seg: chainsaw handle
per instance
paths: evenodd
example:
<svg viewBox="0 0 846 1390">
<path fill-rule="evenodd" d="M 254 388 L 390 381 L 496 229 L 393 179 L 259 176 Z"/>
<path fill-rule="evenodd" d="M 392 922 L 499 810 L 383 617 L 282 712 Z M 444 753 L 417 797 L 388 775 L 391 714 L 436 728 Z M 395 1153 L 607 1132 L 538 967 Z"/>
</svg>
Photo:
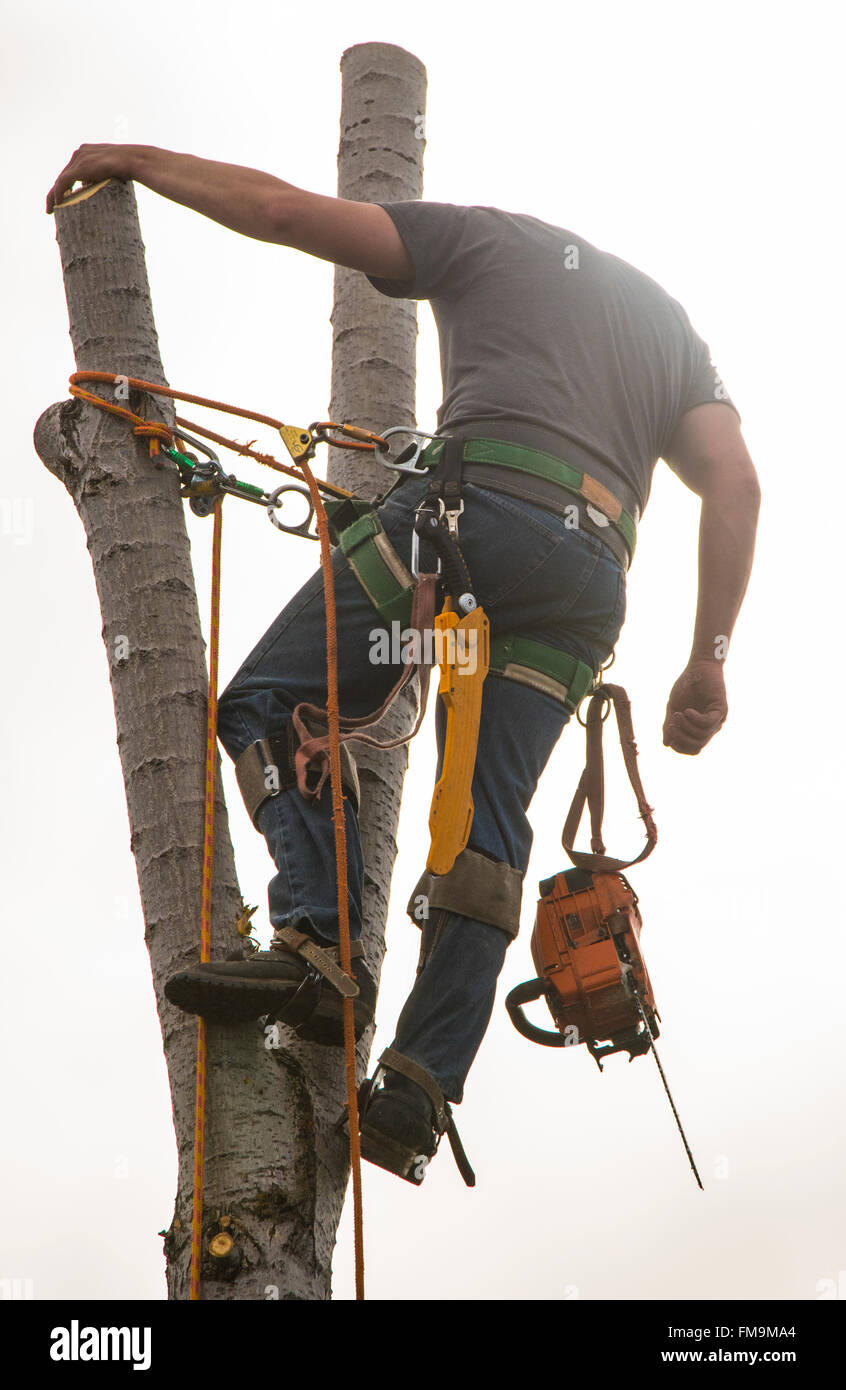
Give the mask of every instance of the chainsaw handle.
<svg viewBox="0 0 846 1390">
<path fill-rule="evenodd" d="M 557 1031 L 543 1029 L 530 1022 L 523 1012 L 522 1005 L 546 996 L 546 982 L 541 978 L 535 978 L 515 987 L 506 997 L 505 1004 L 512 1022 L 518 1032 L 529 1040 L 544 1046 L 553 1047 L 561 1047 L 569 1045 L 569 1039 Z"/>
</svg>

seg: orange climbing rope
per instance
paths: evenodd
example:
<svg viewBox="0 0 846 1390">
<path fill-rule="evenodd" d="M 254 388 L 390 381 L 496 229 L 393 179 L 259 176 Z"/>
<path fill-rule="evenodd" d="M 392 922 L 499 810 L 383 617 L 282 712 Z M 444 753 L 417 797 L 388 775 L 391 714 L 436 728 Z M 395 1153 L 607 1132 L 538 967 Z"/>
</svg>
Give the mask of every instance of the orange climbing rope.
<svg viewBox="0 0 846 1390">
<path fill-rule="evenodd" d="M 348 904 L 348 873 L 344 814 L 341 783 L 336 608 L 328 521 L 316 480 L 307 463 L 302 459 L 300 463 L 308 486 L 317 524 L 323 572 L 326 620 L 327 690 L 327 719 L 330 744 L 330 781 L 334 832 L 341 968 L 348 975 L 352 975 L 351 949 Z M 343 997 L 344 1046 L 353 1200 L 356 1300 L 364 1300 L 363 1216 L 360 1143 L 357 1098 L 356 1063 L 353 998 Z"/>
<path fill-rule="evenodd" d="M 205 766 L 204 831 L 201 911 L 200 962 L 207 963 L 211 957 L 211 916 L 214 852 L 215 793 L 218 666 L 220 619 L 220 597 L 222 518 L 222 497 L 215 503 L 212 554 L 211 597 Z M 194 1170 L 191 1240 L 190 1300 L 200 1299 L 205 1132 L 206 1059 L 206 1026 L 204 1017 L 198 1015 L 194 1142 Z"/>
<path fill-rule="evenodd" d="M 352 975 L 345 823 L 341 782 L 336 607 L 328 521 L 321 497 L 321 488 L 337 496 L 350 496 L 342 489 L 316 479 L 307 462 L 316 442 L 327 442 L 341 447 L 371 450 L 384 442 L 380 436 L 354 426 L 321 421 L 300 432 L 274 418 L 142 380 L 101 372 L 77 372 L 70 377 L 70 394 L 131 423 L 135 434 L 149 439 L 151 457 L 156 458 L 162 440 L 173 446 L 179 433 L 161 421 L 148 421 L 135 413 L 82 388 L 81 381 L 124 385 L 132 389 L 187 401 L 258 422 L 279 430 L 296 466 L 292 467 L 176 416 L 176 424 L 306 482 L 316 520 L 324 578 L 326 621 L 327 704 L 331 793 L 335 849 L 341 968 Z M 222 499 L 218 497 L 214 506 L 208 694 L 205 763 L 204 831 L 200 957 L 202 963 L 210 960 L 214 835 L 218 654 L 219 647 Z M 345 1071 L 353 1196 L 356 1300 L 364 1300 L 363 1212 L 353 999 L 343 998 Z M 198 1017 L 194 1145 L 194 1170 L 191 1239 L 190 1299 L 199 1300 L 201 1280 L 206 1078 L 206 1020 Z M 340 430 L 344 438 L 330 438 L 328 430 Z"/>
<path fill-rule="evenodd" d="M 277 429 L 295 459 L 296 467 L 282 464 L 271 455 L 257 451 L 178 416 L 175 423 L 233 450 L 238 456 L 247 456 L 276 470 L 304 481 L 304 473 L 300 471 L 303 458 L 311 455 L 316 442 L 327 442 L 336 447 L 372 451 L 375 446 L 386 444 L 381 436 L 351 425 L 331 421 L 316 422 L 304 431 L 286 425 L 281 420 L 212 399 L 178 391 L 140 379 L 110 373 L 87 371 L 73 373 L 69 379 L 69 390 L 71 395 L 130 422 L 136 435 L 149 438 L 151 457 L 156 457 L 161 439 L 172 445 L 178 432 L 162 421 L 149 421 L 130 410 L 84 389 L 79 383 L 84 381 L 115 385 L 200 405 L 224 413 L 232 414 Z M 351 497 L 349 492 L 325 480 L 320 480 L 320 488 L 336 497 Z M 328 430 L 340 431 L 344 438 L 329 437 Z M 295 454 L 295 444 L 301 442 L 302 454 Z"/>
</svg>

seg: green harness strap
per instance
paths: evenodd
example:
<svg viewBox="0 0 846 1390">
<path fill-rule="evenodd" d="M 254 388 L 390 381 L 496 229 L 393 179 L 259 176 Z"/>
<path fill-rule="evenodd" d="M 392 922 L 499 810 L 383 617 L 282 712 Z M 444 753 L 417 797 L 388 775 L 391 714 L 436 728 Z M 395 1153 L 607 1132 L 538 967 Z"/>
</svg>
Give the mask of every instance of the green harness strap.
<svg viewBox="0 0 846 1390">
<path fill-rule="evenodd" d="M 387 626 L 396 621 L 407 628 L 411 617 L 414 580 L 385 535 L 373 504 L 358 499 L 325 501 L 332 542 L 340 545 L 353 571 Z M 517 681 L 552 696 L 573 713 L 593 682 L 594 672 L 586 663 L 541 642 L 516 635 L 494 637 L 491 642 L 489 673 Z"/>
<path fill-rule="evenodd" d="M 497 440 L 474 438 L 464 442 L 463 457 L 466 462 L 494 464 L 556 483 L 598 509 L 623 537 L 631 558 L 634 553 L 636 542 L 636 524 L 634 519 L 617 498 L 603 485 L 556 456 L 541 450 Z M 420 461 L 428 466 L 436 465 L 444 446 L 444 440 L 437 440 L 423 450 Z"/>
<path fill-rule="evenodd" d="M 339 544 L 359 582 L 388 626 L 395 620 L 405 627 L 410 622 L 415 581 L 385 535 L 373 504 L 357 499 L 343 499 L 324 503 L 330 526 L 330 535 L 333 542 Z"/>
<path fill-rule="evenodd" d="M 592 685 L 595 673 L 590 666 L 571 655 L 535 640 L 515 635 L 508 635 L 491 638 L 489 674 L 496 674 L 532 687 L 556 699 L 573 714 Z"/>
</svg>

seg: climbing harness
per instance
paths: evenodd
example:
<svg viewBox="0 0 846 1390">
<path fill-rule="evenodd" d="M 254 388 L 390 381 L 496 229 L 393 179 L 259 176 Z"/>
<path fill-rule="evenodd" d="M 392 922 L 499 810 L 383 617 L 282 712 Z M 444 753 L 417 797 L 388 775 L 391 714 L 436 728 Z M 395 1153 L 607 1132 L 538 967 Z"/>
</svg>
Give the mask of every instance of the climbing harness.
<svg viewBox="0 0 846 1390">
<path fill-rule="evenodd" d="M 578 525 L 598 535 L 608 545 L 627 568 L 633 558 L 636 542 L 636 519 L 606 486 L 563 459 L 539 449 L 482 437 L 465 439 L 461 444 L 447 437 L 437 439 L 420 451 L 418 467 L 427 468 L 439 465 L 450 444 L 460 459 L 452 467 L 460 467 L 464 480 L 531 501 L 570 518 L 575 505 L 579 507 Z"/>
<path fill-rule="evenodd" d="M 387 623 L 409 618 L 411 631 L 423 637 L 421 650 L 407 661 L 402 674 L 379 709 L 364 718 L 340 720 L 341 740 L 362 742 L 383 748 L 394 747 L 416 734 L 425 712 L 431 656 L 425 651 L 427 635 L 438 649 L 439 693 L 447 718 L 442 771 L 433 795 L 430 816 L 431 847 L 426 869 L 441 876 L 449 874 L 468 841 L 473 815 L 471 785 L 477 749 L 483 685 L 489 666 L 489 623 L 472 590 L 472 581 L 459 546 L 458 520 L 463 510 L 460 477 L 460 456 L 456 451 L 445 458 L 458 460 L 458 467 L 440 469 L 432 478 L 415 515 L 410 573 L 389 542 L 373 505 L 355 499 L 326 504 L 332 532 L 366 593 Z M 397 739 L 379 739 L 363 732 L 383 716 L 416 668 L 420 668 L 421 709 L 412 733 Z M 323 710 L 303 704 L 294 711 L 293 724 L 301 742 L 295 758 L 299 791 L 308 800 L 320 794 L 322 779 L 310 786 L 307 779 L 310 766 L 325 754 L 326 737 L 310 737 L 305 718 L 323 719 Z M 420 540 L 435 552 L 438 567 L 432 575 L 420 573 Z M 441 614 L 434 616 L 434 580 L 439 577 L 446 596 Z M 430 436 L 396 427 L 383 436 L 412 433 L 426 439 Z M 404 453 L 396 465 L 404 472 L 407 465 Z"/>
<path fill-rule="evenodd" d="M 575 867 L 542 881 L 530 951 L 538 975 L 509 991 L 505 1004 L 515 1028 L 526 1038 L 543 1046 L 564 1047 L 585 1043 L 601 1072 L 606 1056 L 625 1050 L 632 1058 L 652 1052 L 693 1172 L 700 1189 L 702 1184 L 655 1046 L 659 1016 L 640 945 L 642 921 L 636 894 L 621 871 L 647 858 L 657 842 L 657 830 L 639 776 L 629 700 L 622 687 L 599 682 L 592 692 L 586 720 L 587 760 L 562 833 L 562 844 Z M 646 845 L 636 859 L 622 860 L 607 856 L 602 837 L 604 794 L 602 730 L 612 706 L 616 715 L 625 765 L 646 829 Z M 540 1028 L 525 1017 L 524 1004 L 545 999 L 557 1031 Z M 591 817 L 591 853 L 574 850 L 574 842 L 586 801 Z"/>
<path fill-rule="evenodd" d="M 449 526 L 441 524 L 436 532 L 432 516 L 439 522 L 448 509 L 435 506 L 420 513 L 420 528 L 413 533 L 411 569 L 407 568 L 384 535 L 375 504 L 352 498 L 349 502 L 330 500 L 325 504 L 334 542 L 340 545 L 355 574 L 388 628 L 394 620 L 408 627 L 421 540 L 439 542 L 439 568 L 442 573 L 446 554 L 446 564 L 454 564 L 449 587 L 460 596 L 466 587 L 472 595 L 472 585 L 454 548 L 449 547 Z M 520 636 L 499 634 L 490 643 L 490 672 L 534 687 L 560 701 L 572 715 L 595 680 L 596 672 L 587 664 L 547 644 Z M 393 466 L 401 475 L 423 476 L 419 468 L 410 468 L 402 454 Z M 464 468 L 465 480 L 470 469 Z"/>
</svg>

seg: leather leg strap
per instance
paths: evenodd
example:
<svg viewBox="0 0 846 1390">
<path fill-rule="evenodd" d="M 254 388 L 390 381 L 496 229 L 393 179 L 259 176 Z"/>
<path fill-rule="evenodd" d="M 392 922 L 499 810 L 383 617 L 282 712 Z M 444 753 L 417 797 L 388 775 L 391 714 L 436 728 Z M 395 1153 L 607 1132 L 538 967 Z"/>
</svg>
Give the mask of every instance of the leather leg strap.
<svg viewBox="0 0 846 1390">
<path fill-rule="evenodd" d="M 435 1114 L 435 1127 L 439 1136 L 446 1134 L 461 1176 L 467 1186 L 475 1186 L 475 1174 L 468 1160 L 456 1128 L 451 1109 L 436 1081 L 426 1069 L 390 1046 L 381 1055 L 378 1062 L 378 1068 L 393 1070 L 404 1076 L 423 1090 L 432 1104 Z"/>
<path fill-rule="evenodd" d="M 258 828 L 258 815 L 266 800 L 298 785 L 295 758 L 299 742 L 289 721 L 283 731 L 265 737 L 248 746 L 235 762 L 235 773 L 244 802 L 254 826 Z M 359 804 L 359 785 L 355 763 L 349 748 L 341 746 L 341 774 L 343 791 L 350 797 L 357 812 Z M 309 731 L 317 736 L 326 729 L 316 720 L 309 722 Z"/>
<path fill-rule="evenodd" d="M 435 1114 L 435 1126 L 439 1135 L 446 1131 L 447 1117 L 447 1103 L 438 1084 L 428 1071 L 390 1046 L 381 1055 L 378 1062 L 379 1067 L 396 1071 L 413 1082 L 423 1090 L 432 1104 Z"/>
</svg>

